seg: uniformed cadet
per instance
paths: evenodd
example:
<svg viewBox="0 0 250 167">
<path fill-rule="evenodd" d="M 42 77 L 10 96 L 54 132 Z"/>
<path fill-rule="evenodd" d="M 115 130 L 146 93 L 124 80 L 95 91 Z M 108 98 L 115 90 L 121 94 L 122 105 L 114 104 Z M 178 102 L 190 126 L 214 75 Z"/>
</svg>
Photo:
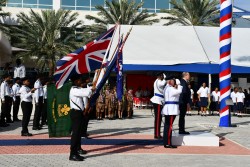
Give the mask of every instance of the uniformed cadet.
<svg viewBox="0 0 250 167">
<path fill-rule="evenodd" d="M 132 118 L 133 104 L 133 92 L 131 88 L 129 91 L 128 89 L 127 98 L 127 112 L 128 114 L 127 116 L 130 120 Z"/>
<path fill-rule="evenodd" d="M 106 120 L 108 117 L 108 112 L 109 108 L 108 110 L 108 104 L 110 96 L 109 97 L 110 92 L 110 89 L 108 85 L 107 84 L 105 91 L 105 112 L 104 110 L 105 114 L 105 116 Z"/>
<path fill-rule="evenodd" d="M 105 103 L 105 97 L 103 92 L 101 92 L 97 100 L 96 106 L 96 110 L 97 120 L 103 120 L 102 117 L 103 111 L 104 113 Z"/>
<path fill-rule="evenodd" d="M 27 78 L 24 78 L 23 80 L 23 84 L 19 91 L 21 99 L 21 106 L 23 114 L 22 123 L 22 127 L 21 136 L 32 136 L 32 135 L 28 130 L 28 126 L 30 119 L 32 111 L 33 106 L 32 103 L 32 92 L 33 94 L 36 89 L 35 88 L 31 89 L 29 88 L 30 82 L 31 81 Z"/>
<path fill-rule="evenodd" d="M 118 103 L 117 92 L 116 88 L 117 90 L 116 85 L 113 89 L 115 98 L 115 99 L 114 103 L 115 101 L 114 105 L 114 117 L 112 118 L 116 119 L 117 117 L 118 107 Z"/>
<path fill-rule="evenodd" d="M 40 123 L 41 116 L 43 108 L 43 98 L 44 94 L 43 87 L 41 81 L 41 76 L 42 75 L 38 74 L 37 79 L 34 85 L 34 89 L 35 87 L 36 89 L 34 93 L 35 105 L 35 110 L 33 124 L 33 130 L 40 130 L 42 129 Z"/>
<path fill-rule="evenodd" d="M 180 82 L 177 78 L 177 80 L 171 79 L 173 80 L 170 80 L 168 85 L 166 89 L 164 89 L 164 96 L 165 104 L 162 110 L 162 115 L 166 116 L 165 117 L 164 128 L 163 137 L 164 147 L 167 148 L 178 148 L 175 146 L 173 146 L 171 141 L 172 139 L 172 135 L 173 123 L 176 117 L 176 115 L 179 115 L 179 98 L 182 91 L 182 85 L 181 87 Z"/>
<path fill-rule="evenodd" d="M 154 83 L 154 96 L 149 100 L 153 103 L 154 111 L 154 138 L 156 139 L 160 139 L 163 137 L 159 134 L 161 134 L 161 126 L 162 116 L 161 114 L 162 106 L 164 102 L 163 90 L 166 84 L 165 76 L 162 72 L 157 74 L 157 78 Z"/>
<path fill-rule="evenodd" d="M 11 118 L 11 109 L 12 107 L 14 94 L 12 88 L 13 84 L 13 80 L 10 80 L 7 82 L 10 90 L 9 89 L 10 94 L 9 97 L 10 95 L 9 101 L 7 106 L 8 106 L 7 114 L 6 115 L 6 119 L 7 121 L 5 122 L 9 123 L 13 123 L 14 122 Z"/>
<path fill-rule="evenodd" d="M 16 62 L 16 66 L 14 68 L 14 79 L 18 78 L 22 78 L 21 79 L 25 77 L 26 75 L 26 71 L 24 65 L 20 64 L 22 63 L 21 60 L 22 59 L 17 59 Z"/>
<path fill-rule="evenodd" d="M 8 112 L 10 102 L 11 98 L 10 96 L 11 92 L 10 94 L 10 89 L 8 83 L 8 82 L 11 78 L 12 77 L 8 74 L 4 74 L 3 77 L 4 81 L 1 83 L 0 96 L 2 105 L 1 106 L 1 113 L 0 126 L 2 127 L 6 127 L 10 125 L 6 123 L 6 119 Z"/>
<path fill-rule="evenodd" d="M 108 101 L 109 99 L 108 104 L 108 114 L 109 120 L 113 120 L 114 119 L 114 115 L 115 103 L 116 105 L 115 101 L 115 97 L 114 90 L 111 90 L 109 96 Z"/>
<path fill-rule="evenodd" d="M 20 81 L 21 81 L 19 77 L 15 78 L 15 83 L 12 87 L 13 93 L 14 94 L 13 99 L 13 121 L 17 122 L 20 121 L 22 121 L 18 119 L 18 115 L 20 104 L 20 95 L 19 91 L 21 87 L 20 86 Z"/>
<path fill-rule="evenodd" d="M 121 119 L 122 119 L 123 115 L 124 105 L 124 98 L 125 98 L 123 94 L 122 100 L 118 100 L 118 118 Z"/>
<path fill-rule="evenodd" d="M 73 85 L 70 91 L 69 97 L 70 101 L 70 107 L 71 109 L 70 116 L 72 124 L 71 144 L 70 149 L 70 155 L 69 160 L 76 161 L 83 161 L 85 157 L 80 156 L 80 154 L 86 154 L 87 152 L 81 148 L 81 134 L 83 130 L 82 128 L 84 123 L 84 114 L 85 106 L 88 104 L 84 104 L 83 98 L 85 97 L 89 97 L 93 91 L 89 88 L 81 88 L 81 82 L 82 84 L 81 76 L 79 75 L 75 75 L 71 77 L 71 79 Z"/>
</svg>

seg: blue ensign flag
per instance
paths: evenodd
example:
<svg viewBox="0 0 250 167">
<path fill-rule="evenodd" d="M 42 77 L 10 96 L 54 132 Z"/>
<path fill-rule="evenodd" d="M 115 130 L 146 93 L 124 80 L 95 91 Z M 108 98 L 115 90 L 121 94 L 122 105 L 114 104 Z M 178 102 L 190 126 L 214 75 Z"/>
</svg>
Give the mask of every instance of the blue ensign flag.
<svg viewBox="0 0 250 167">
<path fill-rule="evenodd" d="M 118 101 L 121 101 L 122 100 L 123 92 L 123 58 L 122 51 L 121 49 L 119 56 L 117 58 L 116 68 L 117 78 L 117 87 L 116 85 L 117 97 Z"/>
</svg>

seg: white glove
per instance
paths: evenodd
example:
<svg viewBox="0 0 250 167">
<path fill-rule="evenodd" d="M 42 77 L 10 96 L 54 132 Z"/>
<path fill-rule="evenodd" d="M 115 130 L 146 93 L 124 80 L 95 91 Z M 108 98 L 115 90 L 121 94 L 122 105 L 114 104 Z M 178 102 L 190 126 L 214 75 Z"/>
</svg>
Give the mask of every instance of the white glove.
<svg viewBox="0 0 250 167">
<path fill-rule="evenodd" d="M 166 76 L 163 72 L 163 76 L 165 80 Z"/>
<path fill-rule="evenodd" d="M 180 85 L 180 80 L 178 79 L 176 79 L 176 84 L 179 85 Z"/>
</svg>

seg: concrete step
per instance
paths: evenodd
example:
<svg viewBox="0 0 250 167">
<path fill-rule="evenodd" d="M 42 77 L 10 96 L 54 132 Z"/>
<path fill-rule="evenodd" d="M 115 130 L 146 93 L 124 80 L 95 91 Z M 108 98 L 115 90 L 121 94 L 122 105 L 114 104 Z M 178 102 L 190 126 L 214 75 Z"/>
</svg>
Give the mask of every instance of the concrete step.
<svg viewBox="0 0 250 167">
<path fill-rule="evenodd" d="M 184 135 L 176 133 L 173 132 L 172 137 L 172 144 L 174 145 L 181 146 L 214 146 L 218 147 L 219 145 L 219 137 L 209 132 L 190 132 L 190 135 Z"/>
</svg>

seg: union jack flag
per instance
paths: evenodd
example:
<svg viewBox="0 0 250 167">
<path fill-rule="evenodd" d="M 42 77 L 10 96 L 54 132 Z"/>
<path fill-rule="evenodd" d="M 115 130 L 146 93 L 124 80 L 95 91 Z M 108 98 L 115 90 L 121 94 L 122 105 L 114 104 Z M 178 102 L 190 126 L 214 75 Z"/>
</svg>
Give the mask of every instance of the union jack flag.
<svg viewBox="0 0 250 167">
<path fill-rule="evenodd" d="M 76 74 L 80 74 L 87 73 L 91 71 L 93 71 L 101 67 L 102 63 L 104 57 L 108 51 L 112 37 L 116 28 L 116 26 L 114 26 L 114 27 L 110 29 L 105 33 L 99 37 L 95 40 L 91 42 L 71 53 L 66 56 L 65 56 L 56 63 L 56 68 L 57 68 L 54 74 L 54 78 L 56 82 L 56 88 L 58 89 L 62 87 L 65 82 L 69 79 L 71 75 Z"/>
</svg>

